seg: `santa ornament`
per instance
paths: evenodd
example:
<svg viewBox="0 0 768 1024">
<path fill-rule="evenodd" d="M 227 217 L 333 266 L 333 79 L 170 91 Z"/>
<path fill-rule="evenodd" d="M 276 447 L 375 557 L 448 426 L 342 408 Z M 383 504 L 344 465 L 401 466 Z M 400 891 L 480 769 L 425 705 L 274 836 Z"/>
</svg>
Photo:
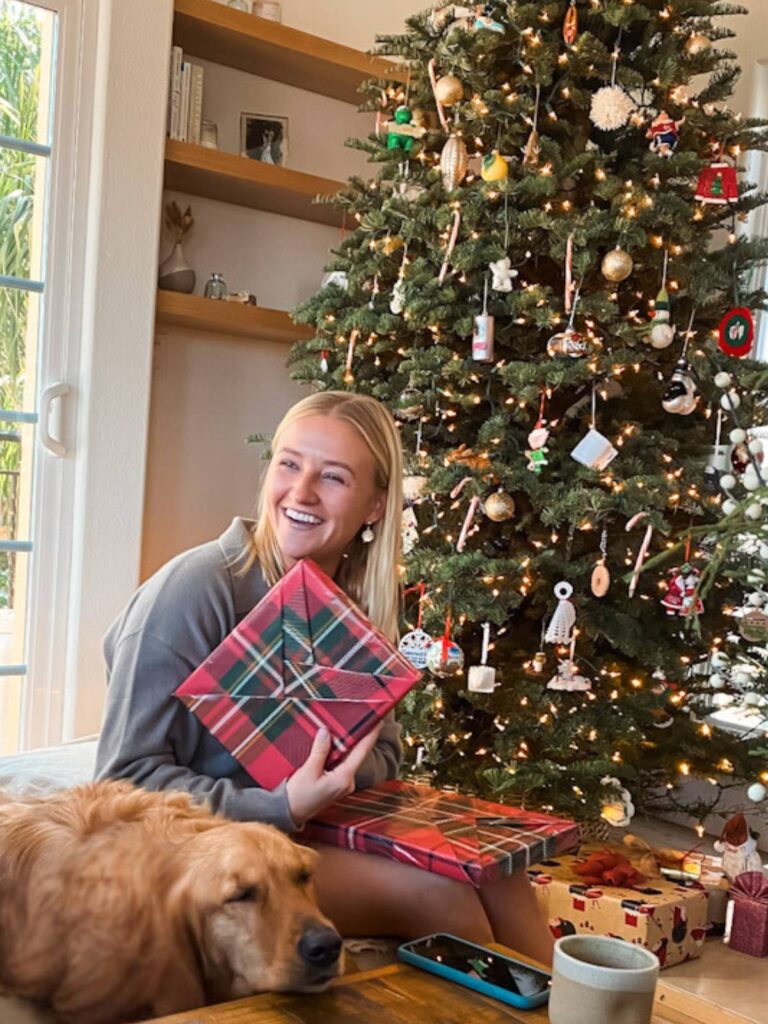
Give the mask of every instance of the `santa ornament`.
<svg viewBox="0 0 768 1024">
<path fill-rule="evenodd" d="M 700 575 L 697 570 L 688 563 L 669 572 L 668 589 L 661 601 L 662 605 L 670 615 L 677 615 L 687 618 L 691 613 L 700 614 L 704 611 L 703 601 L 695 595 L 700 581 Z"/>
<path fill-rule="evenodd" d="M 666 110 L 662 110 L 653 121 L 646 134 L 647 138 L 651 140 L 650 150 L 660 156 L 671 157 L 678 145 L 680 130 L 685 121 L 685 117 L 679 120 L 670 117 Z"/>
<path fill-rule="evenodd" d="M 742 813 L 737 813 L 726 822 L 720 840 L 714 843 L 715 850 L 722 855 L 724 872 L 731 881 L 735 880 L 737 876 L 745 872 L 754 871 L 762 872 L 762 859 L 757 850 L 757 844 L 750 834 L 745 817 Z"/>
</svg>

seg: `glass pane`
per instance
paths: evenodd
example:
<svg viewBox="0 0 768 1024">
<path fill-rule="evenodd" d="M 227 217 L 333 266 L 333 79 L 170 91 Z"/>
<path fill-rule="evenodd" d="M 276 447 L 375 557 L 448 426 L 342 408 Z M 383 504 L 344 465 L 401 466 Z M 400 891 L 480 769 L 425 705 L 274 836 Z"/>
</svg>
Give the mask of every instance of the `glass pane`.
<svg viewBox="0 0 768 1024">
<path fill-rule="evenodd" d="M 49 158 L 35 156 L 15 150 L 0 147 L 0 274 L 27 280 L 40 281 L 43 276 L 44 257 L 43 234 L 46 191 L 46 178 L 50 164 Z"/>
<path fill-rule="evenodd" d="M 21 717 L 23 694 L 24 678 L 17 676 L 11 677 L 0 677 L 0 757 L 15 754 L 19 749 L 21 730 Z M 0 630 L 3 630 L 2 612 L 0 612 Z M 0 631 L 0 642 L 3 636 Z"/>
<path fill-rule="evenodd" d="M 56 19 L 56 14 L 18 0 L 0 0 L 0 135 L 45 144 L 50 144 L 52 68 L 52 62 L 42 56 L 52 54 Z"/>
<path fill-rule="evenodd" d="M 9 288 L 0 288 L 0 410 L 34 412 L 36 407 L 35 389 L 38 340 L 41 325 L 42 297 L 37 294 Z M 8 424 L 0 422 L 0 429 L 6 429 Z"/>
</svg>

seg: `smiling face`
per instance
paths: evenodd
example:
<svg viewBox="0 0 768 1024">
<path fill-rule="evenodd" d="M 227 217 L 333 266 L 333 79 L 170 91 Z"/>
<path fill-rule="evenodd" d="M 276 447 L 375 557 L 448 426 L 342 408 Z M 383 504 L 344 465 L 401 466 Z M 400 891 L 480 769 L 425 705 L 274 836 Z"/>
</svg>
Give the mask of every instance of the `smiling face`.
<svg viewBox="0 0 768 1024">
<path fill-rule="evenodd" d="M 329 576 L 334 576 L 344 553 L 365 524 L 378 522 L 385 509 L 386 491 L 376 486 L 374 459 L 363 438 L 351 424 L 334 416 L 310 415 L 288 424 L 280 435 L 265 482 L 264 508 L 271 521 L 286 571 L 302 558 L 312 558 Z"/>
</svg>

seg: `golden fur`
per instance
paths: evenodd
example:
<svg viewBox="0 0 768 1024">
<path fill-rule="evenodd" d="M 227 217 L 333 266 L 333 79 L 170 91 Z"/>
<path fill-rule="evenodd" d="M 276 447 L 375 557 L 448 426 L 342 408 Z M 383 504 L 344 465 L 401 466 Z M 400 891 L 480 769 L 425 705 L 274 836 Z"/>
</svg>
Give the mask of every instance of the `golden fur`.
<svg viewBox="0 0 768 1024">
<path fill-rule="evenodd" d="M 185 793 L 149 793 L 124 782 L 103 782 L 40 798 L 12 801 L 0 794 L 0 993 L 49 1002 L 62 1021 L 80 1024 L 104 1024 L 166 1014 L 267 990 L 319 990 L 342 969 L 340 961 L 322 969 L 303 962 L 296 946 L 308 928 L 333 928 L 316 906 L 311 877 L 316 855 L 268 825 L 233 823 L 194 804 Z"/>
</svg>

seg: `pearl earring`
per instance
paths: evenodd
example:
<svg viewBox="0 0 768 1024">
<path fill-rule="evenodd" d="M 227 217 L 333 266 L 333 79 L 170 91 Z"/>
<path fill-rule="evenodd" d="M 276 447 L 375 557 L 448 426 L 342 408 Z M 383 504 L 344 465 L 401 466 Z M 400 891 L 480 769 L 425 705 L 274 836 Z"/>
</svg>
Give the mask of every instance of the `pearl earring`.
<svg viewBox="0 0 768 1024">
<path fill-rule="evenodd" d="M 369 544 L 373 541 L 375 536 L 372 528 L 372 524 L 368 523 L 370 524 L 366 524 L 365 528 L 362 533 L 361 538 L 364 544 Z"/>
</svg>

